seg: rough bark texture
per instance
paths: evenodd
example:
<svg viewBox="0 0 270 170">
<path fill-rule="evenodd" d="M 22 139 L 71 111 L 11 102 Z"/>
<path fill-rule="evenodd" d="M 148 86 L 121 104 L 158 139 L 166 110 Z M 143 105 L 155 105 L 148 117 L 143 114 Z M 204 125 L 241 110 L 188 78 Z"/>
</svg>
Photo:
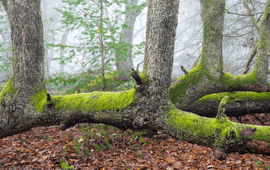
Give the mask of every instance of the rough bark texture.
<svg viewBox="0 0 270 170">
<path fill-rule="evenodd" d="M 0 124 L 4 122 L 12 125 L 19 125 L 24 116 L 30 115 L 36 112 L 31 104 L 31 97 L 37 92 L 45 89 L 44 78 L 44 55 L 43 32 L 43 26 L 41 18 L 40 2 L 31 1 L 27 2 L 23 1 L 1 1 L 2 4 L 8 15 L 11 30 L 12 52 L 12 71 L 8 84 L 14 88 L 4 88 L 1 94 L 1 102 L 6 104 L 1 109 L 1 115 Z"/>
<path fill-rule="evenodd" d="M 258 86 L 263 87 L 264 87 L 267 82 L 267 73 L 269 64 L 270 48 L 270 23 L 269 16 L 270 8 L 268 7 L 269 3 L 269 0 L 266 6 L 264 15 L 260 28 L 260 32 L 259 41 L 258 39 L 259 44 L 257 47 L 257 51 L 258 53 L 255 61 L 254 72 L 255 74 L 258 79 Z"/>
<path fill-rule="evenodd" d="M 88 115 L 82 114 L 81 110 L 66 111 L 60 108 L 54 110 L 48 109 L 50 100 L 46 101 L 48 97 L 46 91 L 40 93 L 40 103 L 46 103 L 45 113 L 41 113 L 45 110 L 41 107 L 39 110 L 29 107 L 38 103 L 33 104 L 30 99 L 36 91 L 33 89 L 40 87 L 44 87 L 44 70 L 39 68 L 43 66 L 43 58 L 44 54 L 41 17 L 40 12 L 40 2 L 35 2 L 35 4 L 22 4 L 18 1 L 4 7 L 8 12 L 9 18 L 22 19 L 19 17 L 28 17 L 26 25 L 22 22 L 18 22 L 10 21 L 11 27 L 18 26 L 12 30 L 13 37 L 18 38 L 17 44 L 12 44 L 14 49 L 23 49 L 21 46 L 34 43 L 31 39 L 37 36 L 40 42 L 36 42 L 33 46 L 38 45 L 40 49 L 31 48 L 33 51 L 28 52 L 41 52 L 41 55 L 27 55 L 29 63 L 25 62 L 21 60 L 17 61 L 17 58 L 26 52 L 22 51 L 13 50 L 14 58 L 13 62 L 14 70 L 25 68 L 22 72 L 22 76 L 17 76 L 18 72 L 13 72 L 14 77 L 2 92 L 12 94 L 9 88 L 13 89 L 17 95 L 11 96 L 8 100 L 4 97 L 5 102 L 16 102 L 17 96 L 27 92 L 31 92 L 27 101 L 23 101 L 24 105 L 16 104 L 20 106 L 21 110 L 16 108 L 16 115 L 9 117 L 4 115 L 9 108 L 9 113 L 13 113 L 15 109 L 7 104 L 2 107 L 1 132 L 1 138 L 28 130 L 32 127 L 40 125 L 50 125 L 63 123 L 64 127 L 69 127 L 76 123 L 82 122 L 111 124 L 117 127 L 141 128 L 148 127 L 146 128 L 158 129 L 154 124 L 156 117 L 164 121 L 156 121 L 160 126 L 164 126 L 165 119 L 163 117 L 168 108 L 167 107 L 169 103 L 168 96 L 168 89 L 170 85 L 170 80 L 172 69 L 174 45 L 174 40 L 177 23 L 178 5 L 179 1 L 159 2 L 149 2 L 148 29 L 147 28 L 148 36 L 146 41 L 149 43 L 146 48 L 146 57 L 149 58 L 145 63 L 149 69 L 145 69 L 142 74 L 145 76 L 144 84 L 138 85 L 136 97 L 138 100 L 136 104 L 132 104 L 127 108 L 125 113 L 117 111 L 122 120 L 121 123 L 118 119 L 106 117 L 102 119 L 97 115 L 101 112 L 92 112 Z M 24 33 L 19 32 L 24 27 L 29 29 L 29 42 L 23 41 Z M 41 31 L 32 33 L 30 28 L 38 25 Z M 22 15 L 13 11 L 19 11 L 24 10 Z M 25 80 L 23 86 L 19 86 L 22 80 Z M 108 110 L 107 114 L 111 114 L 116 112 Z M 16 37 L 13 33 L 18 31 L 18 35 Z M 28 79 L 30 77 L 34 77 L 35 81 Z M 34 6 L 36 10 L 29 10 Z M 35 21 L 36 17 L 39 17 L 39 21 Z M 27 72 L 27 77 L 24 71 L 32 70 Z M 26 112 L 25 107 L 26 104 L 28 108 Z M 11 126 L 17 127 L 11 130 Z M 33 70 L 33 67 L 40 70 Z M 54 117 L 51 121 L 49 117 Z M 161 77 L 159 73 L 163 73 Z M 38 73 L 38 78 L 35 73 Z M 19 120 L 15 118 L 20 117 Z M 15 122 L 10 123 L 11 120 Z M 28 23 L 29 27 L 26 26 Z M 21 96 L 19 99 L 22 100 Z M 57 106 L 56 102 L 54 105 Z M 14 15 L 19 15 L 14 17 Z M 131 112 L 131 114 L 126 113 Z"/>
<path fill-rule="evenodd" d="M 9 81 L 1 93 L 0 122 L 0 138 L 24 132 L 36 126 L 46 126 L 63 124 L 62 131 L 79 123 L 102 123 L 115 126 L 124 129 L 149 129 L 153 132 L 162 131 L 167 133 L 178 139 L 215 148 L 216 157 L 224 160 L 229 152 L 250 152 L 270 154 L 269 139 L 270 127 L 252 126 L 232 122 L 227 119 L 225 108 L 231 98 L 227 95 L 223 97 L 219 105 L 215 119 L 202 117 L 192 113 L 188 113 L 177 109 L 176 107 L 185 108 L 190 104 L 205 95 L 228 90 L 251 89 L 261 91 L 269 91 L 269 89 L 260 87 L 256 76 L 262 79 L 264 71 L 242 76 L 232 76 L 222 73 L 222 52 L 221 54 L 223 15 L 226 0 L 202 0 L 204 29 L 202 60 L 198 66 L 177 80 L 174 87 L 170 88 L 173 63 L 173 56 L 176 30 L 178 19 L 179 0 L 149 0 L 148 9 L 146 46 L 143 71 L 140 75 L 131 69 L 131 74 L 137 83 L 132 90 L 121 92 L 99 92 L 72 94 L 74 95 L 55 96 L 47 94 L 45 89 L 43 63 L 44 49 L 40 5 L 40 1 L 8 1 L 0 0 L 8 13 L 12 35 L 12 73 Z M 261 53 L 270 54 L 267 45 L 270 43 L 261 37 Z M 266 7 L 265 20 L 270 8 L 269 0 Z M 263 67 L 263 60 L 257 60 Z M 265 34 L 269 32 L 261 31 Z"/>
<path fill-rule="evenodd" d="M 151 129 L 165 129 L 165 121 L 164 114 L 168 108 L 168 106 L 170 103 L 168 99 L 168 89 L 170 86 L 173 62 L 173 57 L 176 29 L 178 21 L 177 19 L 179 6 L 179 1 L 161 1 L 149 0 L 148 7 L 148 13 L 146 35 L 146 43 L 144 64 L 144 68 L 142 72 L 147 78 L 147 82 L 143 82 L 141 85 L 137 85 L 136 90 L 137 93 L 136 96 L 139 100 L 135 106 L 127 109 L 127 116 L 131 115 L 135 115 L 134 122 L 132 122 L 135 128 L 144 127 Z M 125 118 L 126 121 L 131 118 Z"/>
</svg>

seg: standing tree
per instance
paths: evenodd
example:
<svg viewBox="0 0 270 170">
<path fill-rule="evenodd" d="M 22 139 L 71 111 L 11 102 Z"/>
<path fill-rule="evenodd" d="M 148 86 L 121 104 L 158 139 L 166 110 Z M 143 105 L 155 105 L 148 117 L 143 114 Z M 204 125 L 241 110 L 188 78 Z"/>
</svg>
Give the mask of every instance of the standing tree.
<svg viewBox="0 0 270 170">
<path fill-rule="evenodd" d="M 263 19 L 263 23 L 260 28 L 260 37 L 258 47 L 258 58 L 253 72 L 246 75 L 234 77 L 223 72 L 222 53 L 221 49 L 225 0 L 202 0 L 202 19 L 204 23 L 202 58 L 198 66 L 183 76 L 179 78 L 175 86 L 170 88 L 175 38 L 179 5 L 179 0 L 149 0 L 146 36 L 146 44 L 143 71 L 140 75 L 132 69 L 131 74 L 136 82 L 133 89 L 122 92 L 101 92 L 83 93 L 60 96 L 51 96 L 46 93 L 44 81 L 43 58 L 44 54 L 42 25 L 40 7 L 40 1 L 14 1 L 0 0 L 8 14 L 10 22 L 12 43 L 12 71 L 10 79 L 1 93 L 0 124 L 0 138 L 24 132 L 36 126 L 46 126 L 63 124 L 60 129 L 64 130 L 78 123 L 102 123 L 122 128 L 141 129 L 143 128 L 162 131 L 172 135 L 173 137 L 206 146 L 214 147 L 217 159 L 225 159 L 228 153 L 238 151 L 269 154 L 270 131 L 269 127 L 242 124 L 229 121 L 225 114 L 225 108 L 229 100 L 228 96 L 223 97 L 217 111 L 216 118 L 201 117 L 195 114 L 179 110 L 175 107 L 185 107 L 207 94 L 237 89 L 260 91 L 269 91 L 269 87 L 265 80 L 269 57 L 269 24 L 270 0 L 267 3 Z"/>
<path fill-rule="evenodd" d="M 239 117 L 243 115 L 266 112 L 264 113 L 270 112 L 269 101 L 269 92 L 263 93 L 262 92 L 269 91 L 269 86 L 267 83 L 267 79 L 269 60 L 269 55 L 266 50 L 267 50 L 269 42 L 267 38 L 262 38 L 268 36 L 268 28 L 267 7 L 265 10 L 263 20 L 260 28 L 260 36 L 259 40 L 252 50 L 253 51 L 245 68 L 250 68 L 250 63 L 252 59 L 258 51 L 256 62 L 253 72 L 246 74 L 246 72 L 239 76 L 233 76 L 227 73 L 221 71 L 223 68 L 222 47 L 223 37 L 223 26 L 224 20 L 222 19 L 224 11 L 224 8 L 220 7 L 216 12 L 212 12 L 212 5 L 209 5 L 203 1 L 201 1 L 201 16 L 203 23 L 203 48 L 201 58 L 202 62 L 197 66 L 198 70 L 193 70 L 188 73 L 192 78 L 196 75 L 190 75 L 195 73 L 199 79 L 203 79 L 202 81 L 198 80 L 199 84 L 196 85 L 196 89 L 184 81 L 190 82 L 188 75 L 178 78 L 177 82 L 174 87 L 170 89 L 171 92 L 169 97 L 178 109 L 195 113 L 198 115 L 208 117 L 214 117 L 216 116 L 215 112 L 222 98 L 227 94 L 230 98 L 230 99 L 226 109 L 226 115 Z M 212 83 L 212 78 L 203 72 L 198 72 L 202 67 L 208 69 L 214 73 L 211 75 L 219 80 L 218 84 Z M 227 93 L 215 94 L 220 92 L 229 92 Z M 254 21 L 254 17 L 250 16 L 252 21 Z M 216 29 L 210 28 L 214 26 Z M 201 78 L 204 76 L 209 78 Z M 248 91 L 256 91 L 254 92 L 246 92 Z"/>
</svg>

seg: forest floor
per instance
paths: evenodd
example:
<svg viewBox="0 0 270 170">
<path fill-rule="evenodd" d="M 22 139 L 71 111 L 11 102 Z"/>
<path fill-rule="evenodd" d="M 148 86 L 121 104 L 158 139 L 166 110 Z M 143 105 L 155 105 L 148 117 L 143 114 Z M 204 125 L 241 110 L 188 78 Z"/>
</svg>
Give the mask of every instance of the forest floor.
<svg viewBox="0 0 270 170">
<path fill-rule="evenodd" d="M 129 129 L 124 132 L 116 128 L 102 124 L 78 124 L 62 132 L 58 126 L 40 127 L 36 127 L 27 132 L 7 137 L 0 139 L 0 170 L 34 169 L 61 170 L 60 164 L 74 167 L 74 169 L 111 170 L 128 170 L 136 169 L 147 170 L 154 169 L 175 170 L 179 169 L 196 170 L 220 169 L 225 170 L 270 170 L 270 156 L 258 154 L 248 154 L 230 153 L 225 160 L 221 161 L 215 159 L 212 148 L 197 145 L 179 140 L 175 140 L 169 135 L 160 133 L 152 138 L 144 137 Z M 262 125 L 256 118 L 251 115 L 246 115 L 241 118 L 242 123 L 257 125 Z M 256 115 L 264 122 L 265 126 L 270 126 L 270 114 L 261 113 Z M 229 120 L 236 122 L 239 120 L 232 116 Z M 59 94 L 61 91 L 53 91 L 52 94 Z"/>
</svg>

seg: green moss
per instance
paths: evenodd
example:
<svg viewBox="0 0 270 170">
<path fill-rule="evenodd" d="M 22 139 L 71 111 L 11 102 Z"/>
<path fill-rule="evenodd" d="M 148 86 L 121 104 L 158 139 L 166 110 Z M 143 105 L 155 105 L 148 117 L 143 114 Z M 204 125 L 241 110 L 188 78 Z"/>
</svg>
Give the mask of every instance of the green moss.
<svg viewBox="0 0 270 170">
<path fill-rule="evenodd" d="M 140 73 L 141 80 L 142 78 L 142 82 L 143 84 L 147 83 L 148 79 L 148 78 L 145 71 L 143 70 L 141 74 Z"/>
<path fill-rule="evenodd" d="M 220 82 L 228 87 L 235 87 L 237 86 L 242 87 L 247 84 L 252 84 L 257 82 L 258 81 L 256 75 L 255 76 L 254 71 L 251 71 L 253 72 L 244 75 L 234 76 L 228 73 L 225 73 L 221 76 L 220 76 L 219 80 Z"/>
<path fill-rule="evenodd" d="M 227 95 L 229 98 L 228 103 L 231 103 L 235 101 L 236 100 L 243 100 L 247 99 L 252 100 L 268 100 L 270 99 L 269 92 L 259 92 L 261 93 L 253 92 L 234 92 L 232 93 L 228 92 L 224 92 L 222 93 L 218 93 L 206 95 L 194 102 L 194 104 L 205 103 L 209 101 L 221 101 L 222 98 Z M 253 72 L 250 73 L 245 75 L 235 76 L 230 75 L 232 74 L 226 73 L 219 78 L 220 82 L 226 85 L 228 86 L 226 87 L 233 87 L 240 86 L 240 87 L 246 84 L 252 84 L 257 82 L 257 79 Z"/>
<path fill-rule="evenodd" d="M 199 65 L 192 70 L 190 71 L 188 75 L 184 75 L 178 78 L 174 86 L 172 86 L 169 90 L 169 97 L 173 104 L 177 102 L 181 102 L 183 97 L 186 95 L 186 89 L 191 85 L 195 85 L 200 81 L 201 77 L 205 76 L 210 79 L 214 81 L 218 81 L 228 87 L 235 87 L 237 86 L 242 87 L 246 84 L 253 84 L 257 82 L 258 81 L 254 73 L 254 72 L 249 73 L 245 75 L 234 76 L 228 73 L 224 73 L 218 80 L 213 79 L 206 71 L 202 69 L 201 64 L 200 62 Z M 220 102 L 222 98 L 226 95 L 230 96 L 229 103 L 230 103 L 234 101 L 236 99 L 246 99 L 247 97 L 252 100 L 261 100 L 270 99 L 266 96 L 269 96 L 269 92 L 261 93 L 251 92 L 245 93 L 247 92 L 241 92 L 241 95 L 239 92 L 233 93 L 227 92 L 222 93 L 210 94 L 203 97 L 194 102 L 194 104 L 197 103 L 197 104 L 203 101 L 204 101 L 204 103 L 211 100 L 214 101 L 219 100 Z"/>
<path fill-rule="evenodd" d="M 196 134 L 204 134 L 207 136 L 214 135 L 214 129 L 221 133 L 218 136 L 222 138 L 226 136 L 228 137 L 231 132 L 235 132 L 236 136 L 239 137 L 239 133 L 243 128 L 242 124 L 229 121 L 226 117 L 222 120 L 218 120 L 214 118 L 209 118 L 201 117 L 193 113 L 190 113 L 179 110 L 178 111 L 173 104 L 169 113 L 170 117 L 168 123 L 175 127 L 179 130 L 183 130 L 185 131 L 188 129 L 191 133 Z M 169 90 L 169 98 L 174 105 L 177 102 L 181 102 L 181 100 L 186 94 L 186 89 L 192 86 L 197 84 L 201 79 L 206 77 L 214 81 L 219 81 L 224 84 L 228 86 L 234 87 L 238 86 L 240 87 L 246 84 L 253 84 L 257 82 L 257 79 L 254 72 L 244 75 L 237 76 L 233 76 L 228 73 L 223 74 L 218 80 L 212 78 L 202 67 L 202 60 L 197 67 L 190 71 L 188 75 L 184 75 L 178 78 L 174 85 Z M 234 102 L 234 100 L 244 99 L 255 100 L 270 100 L 269 92 L 258 93 L 256 92 L 235 92 L 233 93 L 227 92 L 223 93 L 219 93 L 207 95 L 201 98 L 194 102 L 194 104 L 203 102 L 212 101 L 221 101 L 224 96 L 229 96 L 228 103 Z M 266 128 L 261 126 L 251 125 L 247 127 L 256 128 L 255 136 L 250 137 L 254 139 L 259 139 L 270 142 L 270 138 L 268 134 L 270 133 L 270 128 Z"/>
<path fill-rule="evenodd" d="M 99 77 L 90 83 L 85 87 L 81 89 L 82 94 L 84 92 L 90 92 L 94 90 L 92 89 L 99 89 L 101 90 L 103 86 L 103 80 L 102 76 L 99 76 Z M 115 71 L 112 71 L 106 74 L 105 76 L 106 82 L 110 82 L 110 81 L 114 80 L 114 79 L 117 74 L 117 70 L 113 70 Z M 110 88 L 109 84 L 108 87 L 109 88 Z"/>
<path fill-rule="evenodd" d="M 139 74 L 141 78 L 143 84 L 147 83 L 148 79 L 144 71 L 140 74 Z M 135 89 L 136 85 L 136 81 L 133 86 Z"/>
<path fill-rule="evenodd" d="M 0 94 L 0 102 L 3 102 L 1 101 L 7 97 L 7 94 L 11 96 L 13 96 L 16 90 L 16 88 L 12 86 L 11 81 L 11 76 L 8 81 L 4 87 Z"/>
<path fill-rule="evenodd" d="M 252 128 L 256 128 L 255 135 L 253 136 L 249 136 L 253 139 L 256 139 L 270 142 L 270 136 L 268 135 L 270 132 L 270 127 L 261 126 L 257 125 L 244 125 L 240 123 L 236 123 L 229 120 L 225 117 L 224 119 L 220 119 L 212 118 L 201 117 L 193 113 L 183 111 L 176 109 L 174 105 L 172 104 L 168 107 L 170 107 L 170 111 L 168 113 L 169 116 L 168 123 L 170 125 L 175 129 L 173 130 L 185 132 L 188 130 L 190 134 L 198 135 L 198 137 L 201 135 L 210 136 L 214 135 L 215 131 L 216 130 L 219 134 L 219 138 L 222 138 L 229 137 L 232 131 L 235 132 L 237 138 L 241 135 L 239 133 L 245 128 L 249 127 Z"/>
<path fill-rule="evenodd" d="M 177 129 L 174 130 L 184 130 L 189 129 L 192 133 L 201 134 L 206 134 L 206 136 L 208 136 L 214 133 L 214 131 L 213 129 L 209 129 L 209 125 L 211 125 L 215 120 L 216 119 L 212 118 L 201 117 L 193 113 L 191 113 L 183 111 L 176 109 L 174 105 L 172 104 L 169 106 L 171 110 L 168 113 L 169 117 L 168 124 L 173 126 Z"/>
<path fill-rule="evenodd" d="M 31 98 L 31 104 L 35 105 L 34 106 L 34 109 L 38 110 L 38 111 L 43 113 L 46 102 L 46 91 L 43 87 L 43 90 L 35 92 L 33 96 Z M 1 95 L 0 102 L 7 97 L 7 94 L 12 97 L 15 93 L 16 92 L 16 88 L 11 85 L 11 79 L 10 77 L 8 81 L 1 92 L 0 97 Z"/>
<path fill-rule="evenodd" d="M 270 98 L 269 92 L 263 92 L 259 93 L 255 92 L 235 92 L 231 93 L 229 92 L 225 92 L 223 93 L 219 93 L 211 94 L 204 96 L 201 98 L 195 101 L 193 104 L 203 104 L 208 102 L 209 101 L 221 101 L 222 98 L 226 96 L 230 96 L 229 97 L 228 103 L 232 103 L 236 100 L 248 100 L 246 99 L 250 100 L 248 101 L 269 100 Z"/>
<path fill-rule="evenodd" d="M 47 100 L 46 89 L 42 88 L 41 90 L 37 90 L 31 98 L 31 104 L 33 105 L 34 109 L 40 112 L 40 113 L 44 112 L 45 105 L 48 104 L 46 98 Z"/>
<path fill-rule="evenodd" d="M 172 102 L 174 104 L 177 102 L 181 102 L 183 97 L 186 95 L 186 89 L 191 86 L 194 86 L 199 83 L 202 78 L 206 76 L 207 77 L 211 79 L 210 75 L 202 68 L 202 66 L 201 61 L 199 64 L 186 75 L 184 75 L 178 78 L 175 83 L 173 87 L 172 85 L 169 90 L 169 98 Z"/>
<path fill-rule="evenodd" d="M 96 91 L 89 93 L 83 93 L 75 94 L 60 96 L 52 96 L 52 102 L 55 103 L 55 108 L 57 109 L 70 110 L 83 110 L 83 112 L 95 111 L 110 110 L 122 110 L 128 107 L 130 104 L 134 102 L 135 98 L 135 94 L 136 90 L 134 88 L 127 91 L 121 92 L 104 92 Z"/>
<path fill-rule="evenodd" d="M 144 63 L 143 68 L 142 73 L 139 74 L 143 84 L 144 84 L 148 82 L 148 78 L 145 67 L 145 65 Z M 135 89 L 136 85 L 136 81 L 133 86 Z M 144 58 L 144 62 L 145 64 L 146 62 L 146 58 Z"/>
<path fill-rule="evenodd" d="M 268 47 L 269 49 L 268 45 L 269 47 L 269 37 L 267 31 L 266 29 L 265 31 L 265 26 L 266 25 L 262 24 L 260 26 L 260 33 L 258 43 L 261 45 L 259 46 L 258 46 L 257 50 L 259 50 L 259 48 Z M 266 18 L 268 14 L 270 11 L 270 6 L 269 4 L 265 6 L 264 14 L 262 19 L 261 23 L 264 23 L 266 20 Z"/>
</svg>

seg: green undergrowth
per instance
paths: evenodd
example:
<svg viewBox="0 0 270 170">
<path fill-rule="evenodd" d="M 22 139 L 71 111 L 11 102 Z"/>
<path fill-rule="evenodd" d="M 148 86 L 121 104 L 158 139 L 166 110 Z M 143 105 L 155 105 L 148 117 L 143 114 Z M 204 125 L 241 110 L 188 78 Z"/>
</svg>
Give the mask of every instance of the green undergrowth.
<svg viewBox="0 0 270 170">
<path fill-rule="evenodd" d="M 84 73 L 83 73 L 79 76 L 78 76 L 71 78 L 77 80 L 81 79 L 82 80 L 76 83 L 70 88 L 66 88 L 68 84 L 65 84 L 59 81 L 63 79 L 60 79 L 56 82 L 50 84 L 50 88 L 53 91 L 57 91 L 58 93 L 57 94 L 65 95 L 66 94 L 74 94 L 78 93 L 78 89 L 80 88 L 80 93 L 86 93 L 96 91 L 103 91 L 103 83 L 102 76 L 95 75 L 91 75 L 86 72 Z M 106 90 L 104 91 L 123 91 L 132 89 L 135 82 L 135 81 L 131 76 L 129 81 L 123 81 L 119 80 L 116 76 L 117 75 L 117 71 L 115 70 L 110 72 L 105 75 L 106 85 Z M 172 78 L 172 82 L 176 81 L 177 78 Z M 48 83 L 46 85 L 48 88 Z M 50 90 L 46 91 L 50 92 Z"/>
<path fill-rule="evenodd" d="M 83 73 L 79 76 L 74 77 L 71 79 L 77 80 L 81 80 L 72 85 L 74 87 L 68 88 L 66 89 L 64 88 L 68 85 L 58 81 L 58 82 L 51 83 L 51 84 L 50 88 L 60 92 L 59 94 L 65 95 L 66 94 L 71 94 L 78 93 L 78 89 L 80 88 L 80 93 L 84 93 L 96 91 L 103 91 L 103 80 L 101 75 L 96 75 L 84 73 Z M 133 88 L 133 84 L 135 83 L 135 80 L 131 78 L 130 79 L 129 81 L 123 81 L 119 80 L 116 76 L 117 75 L 117 71 L 115 70 L 110 72 L 105 75 L 106 85 L 106 90 L 104 91 L 124 91 Z M 65 89 L 65 91 L 63 93 L 63 89 Z"/>
</svg>

